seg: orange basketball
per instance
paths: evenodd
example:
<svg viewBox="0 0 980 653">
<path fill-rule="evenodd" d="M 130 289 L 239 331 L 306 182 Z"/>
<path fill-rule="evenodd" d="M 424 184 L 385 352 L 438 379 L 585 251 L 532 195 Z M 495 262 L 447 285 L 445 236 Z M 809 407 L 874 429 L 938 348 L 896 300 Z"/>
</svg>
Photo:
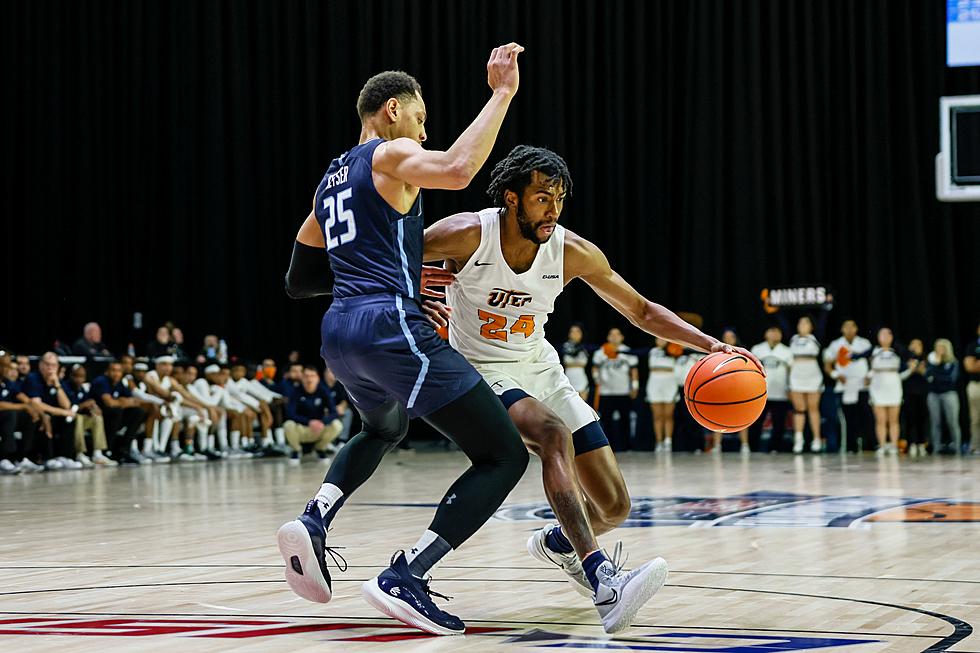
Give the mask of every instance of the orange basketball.
<svg viewBox="0 0 980 653">
<path fill-rule="evenodd" d="M 766 403 L 767 393 L 765 378 L 752 361 L 741 354 L 716 352 L 699 361 L 688 373 L 684 387 L 684 398 L 690 414 L 699 424 L 714 432 L 738 432 L 752 424 L 761 414 Z"/>
</svg>

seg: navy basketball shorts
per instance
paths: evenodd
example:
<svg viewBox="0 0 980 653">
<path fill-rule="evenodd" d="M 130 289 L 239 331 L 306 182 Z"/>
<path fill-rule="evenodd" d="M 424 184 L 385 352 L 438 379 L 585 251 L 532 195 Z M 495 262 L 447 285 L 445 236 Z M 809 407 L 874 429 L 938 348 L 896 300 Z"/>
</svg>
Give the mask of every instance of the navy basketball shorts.
<svg viewBox="0 0 980 653">
<path fill-rule="evenodd" d="M 393 399 L 402 404 L 411 418 L 424 417 L 464 395 L 482 381 L 480 374 L 455 350 L 437 334 L 415 301 L 392 294 L 376 294 L 334 300 L 321 323 L 322 357 L 343 385 L 355 406 L 363 411 L 372 410 Z"/>
</svg>

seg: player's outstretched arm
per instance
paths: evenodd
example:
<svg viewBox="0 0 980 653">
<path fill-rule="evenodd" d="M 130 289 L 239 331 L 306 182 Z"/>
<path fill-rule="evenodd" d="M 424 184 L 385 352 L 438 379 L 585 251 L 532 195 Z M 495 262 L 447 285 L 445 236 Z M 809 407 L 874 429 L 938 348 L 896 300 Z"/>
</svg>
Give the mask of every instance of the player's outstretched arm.
<svg viewBox="0 0 980 653">
<path fill-rule="evenodd" d="M 611 267 L 604 253 L 593 243 L 567 231 L 565 256 L 566 278 L 580 277 L 604 300 L 630 321 L 635 326 L 651 334 L 696 350 L 710 352 L 722 351 L 728 353 L 736 351 L 753 361 L 764 374 L 764 368 L 758 358 L 746 349 L 727 345 L 697 329 L 663 306 L 645 298 Z"/>
<path fill-rule="evenodd" d="M 383 143 L 376 149 L 372 164 L 376 171 L 421 188 L 454 190 L 464 188 L 469 184 L 486 161 L 491 151 L 511 101 L 519 86 L 518 55 L 525 49 L 515 42 L 493 49 L 487 65 L 489 86 L 494 93 L 478 116 L 447 151 L 428 151 L 412 139 L 402 138 Z"/>
</svg>

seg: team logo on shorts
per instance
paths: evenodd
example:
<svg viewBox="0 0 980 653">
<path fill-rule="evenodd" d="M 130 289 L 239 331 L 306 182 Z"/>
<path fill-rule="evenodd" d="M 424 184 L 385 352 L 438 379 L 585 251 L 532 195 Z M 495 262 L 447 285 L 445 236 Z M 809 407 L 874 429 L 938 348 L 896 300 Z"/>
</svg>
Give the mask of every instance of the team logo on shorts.
<svg viewBox="0 0 980 653">
<path fill-rule="evenodd" d="M 515 290 L 508 290 L 500 288 L 493 288 L 490 292 L 488 298 L 488 305 L 495 307 L 504 307 L 508 306 L 521 307 L 531 302 L 533 298 L 529 293 Z"/>
</svg>

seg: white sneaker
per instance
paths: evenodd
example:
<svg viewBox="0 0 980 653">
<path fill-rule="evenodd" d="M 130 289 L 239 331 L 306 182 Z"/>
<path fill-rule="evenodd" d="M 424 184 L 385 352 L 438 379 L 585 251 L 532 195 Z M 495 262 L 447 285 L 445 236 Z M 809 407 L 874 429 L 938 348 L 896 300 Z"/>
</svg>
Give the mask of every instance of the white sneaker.
<svg viewBox="0 0 980 653">
<path fill-rule="evenodd" d="M 96 452 L 92 457 L 92 462 L 97 465 L 110 467 L 114 466 L 118 466 L 118 462 L 106 456 L 100 452 Z"/>
<path fill-rule="evenodd" d="M 59 470 L 64 469 L 64 466 L 60 459 L 56 458 L 52 458 L 44 462 L 45 469 L 50 470 Z"/>
<path fill-rule="evenodd" d="M 814 439 L 811 443 L 810 449 L 812 453 L 820 453 L 823 449 L 823 441 Z"/>
<path fill-rule="evenodd" d="M 558 553 L 549 549 L 546 544 L 546 537 L 557 527 L 553 524 L 548 524 L 541 529 L 535 531 L 527 541 L 527 550 L 532 557 L 544 563 L 557 566 L 567 574 L 574 589 L 583 596 L 591 598 L 594 591 L 585 573 L 580 560 L 575 552 L 567 553 Z"/>
<path fill-rule="evenodd" d="M 804 438 L 802 433 L 794 433 L 794 440 L 793 453 L 798 454 L 802 453 L 804 449 Z"/>
<path fill-rule="evenodd" d="M 15 475 L 20 474 L 22 470 L 18 466 L 14 464 L 8 459 L 0 460 L 0 475 Z"/>
<path fill-rule="evenodd" d="M 655 448 L 654 454 L 655 453 L 661 453 L 664 451 L 664 447 L 662 443 L 658 443 Z"/>
<path fill-rule="evenodd" d="M 748 444 L 742 444 L 740 449 L 740 453 L 744 455 L 747 455 L 751 453 L 751 450 Z"/>
<path fill-rule="evenodd" d="M 193 455 L 185 452 L 182 452 L 173 459 L 178 462 L 185 463 L 196 462 L 196 461 Z"/>
<path fill-rule="evenodd" d="M 628 628 L 640 609 L 666 582 L 668 575 L 668 566 L 664 559 L 659 557 L 630 572 L 622 572 L 610 561 L 605 561 L 598 567 L 596 574 L 599 582 L 594 600 L 594 604 L 600 616 L 605 632 L 611 634 L 620 633 Z"/>
<path fill-rule="evenodd" d="M 76 461 L 80 464 L 82 468 L 91 468 L 95 466 L 93 462 L 86 454 L 79 452 L 76 457 Z"/>
<path fill-rule="evenodd" d="M 25 473 L 34 473 L 43 471 L 46 468 L 42 465 L 37 465 L 32 461 L 25 457 L 18 463 L 18 467 Z"/>
<path fill-rule="evenodd" d="M 168 464 L 171 462 L 171 458 L 167 455 L 159 451 L 153 451 L 149 457 L 151 458 L 154 464 Z"/>
<path fill-rule="evenodd" d="M 195 453 L 191 454 L 195 462 L 204 462 L 208 461 L 208 457 L 204 454 L 195 452 Z"/>
<path fill-rule="evenodd" d="M 64 457 L 57 458 L 61 462 L 63 469 L 77 470 L 85 468 L 84 464 L 76 460 L 72 460 Z M 90 466 L 92 461 L 89 461 Z"/>
<path fill-rule="evenodd" d="M 672 438 L 665 438 L 663 442 L 663 451 L 666 453 L 670 453 L 672 450 Z"/>
</svg>

